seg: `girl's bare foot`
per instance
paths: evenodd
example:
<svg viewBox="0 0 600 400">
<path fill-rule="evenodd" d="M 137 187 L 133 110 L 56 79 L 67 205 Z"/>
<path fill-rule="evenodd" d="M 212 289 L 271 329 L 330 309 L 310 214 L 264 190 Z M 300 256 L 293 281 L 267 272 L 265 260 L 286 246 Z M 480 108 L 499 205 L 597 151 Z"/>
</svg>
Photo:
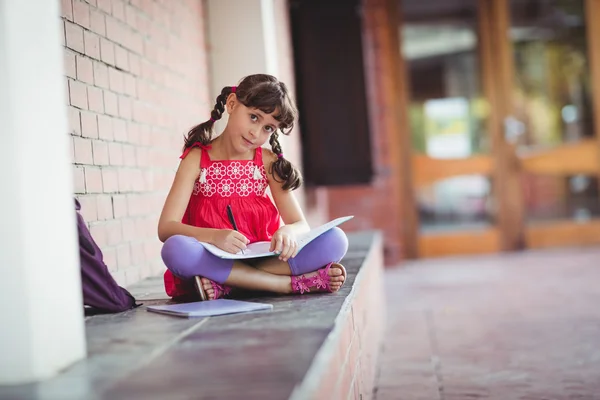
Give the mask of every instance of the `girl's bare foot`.
<svg viewBox="0 0 600 400">
<path fill-rule="evenodd" d="M 212 300 L 221 298 L 229 294 L 231 290 L 231 287 L 222 285 L 207 278 L 201 276 L 202 287 L 205 293 L 208 300 Z"/>
<path fill-rule="evenodd" d="M 330 282 L 329 285 L 332 292 L 338 291 L 342 286 L 345 281 L 345 275 L 344 277 L 345 272 L 340 268 L 340 264 L 333 264 L 329 270 L 328 274 L 330 278 Z"/>
</svg>

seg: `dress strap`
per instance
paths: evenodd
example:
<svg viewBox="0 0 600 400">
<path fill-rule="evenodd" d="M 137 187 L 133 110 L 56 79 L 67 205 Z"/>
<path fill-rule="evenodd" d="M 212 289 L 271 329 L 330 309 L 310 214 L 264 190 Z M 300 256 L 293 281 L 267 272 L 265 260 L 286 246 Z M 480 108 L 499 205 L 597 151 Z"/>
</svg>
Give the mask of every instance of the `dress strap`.
<svg viewBox="0 0 600 400">
<path fill-rule="evenodd" d="M 264 165 L 262 157 L 262 147 L 259 147 L 255 149 L 255 153 L 254 157 L 253 162 L 255 165 L 253 169 L 253 179 L 256 180 L 261 180 L 266 179 L 266 178 L 261 171 L 261 169 L 264 170 L 263 165 Z"/>
<path fill-rule="evenodd" d="M 262 151 L 262 147 L 258 147 L 255 149 L 255 153 L 253 161 L 257 166 L 259 166 L 263 165 Z"/>
<path fill-rule="evenodd" d="M 208 150 L 212 148 L 211 147 L 210 145 L 203 145 L 203 144 L 199 142 L 194 142 L 190 147 L 186 148 L 182 155 L 181 154 L 180 159 L 184 159 L 189 153 L 193 148 L 198 147 L 200 148 L 202 152 L 201 159 L 200 167 L 202 168 L 207 167 L 210 163 L 210 157 L 208 154 Z"/>
</svg>

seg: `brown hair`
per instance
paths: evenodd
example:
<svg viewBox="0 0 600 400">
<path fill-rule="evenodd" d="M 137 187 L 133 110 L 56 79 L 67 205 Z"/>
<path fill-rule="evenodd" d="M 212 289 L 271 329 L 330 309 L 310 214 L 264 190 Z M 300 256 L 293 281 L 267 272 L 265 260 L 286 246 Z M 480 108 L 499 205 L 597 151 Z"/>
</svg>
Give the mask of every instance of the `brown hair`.
<svg viewBox="0 0 600 400">
<path fill-rule="evenodd" d="M 278 111 L 274 118 L 280 123 L 278 128 L 281 133 L 288 135 L 292 129 L 297 115 L 297 110 L 288 92 L 286 85 L 270 75 L 264 74 L 246 76 L 235 89 L 235 93 L 239 102 L 247 107 L 258 109 L 268 114 Z M 197 142 L 207 145 L 212 141 L 214 122 L 220 119 L 225 111 L 227 97 L 234 91 L 234 87 L 229 86 L 223 88 L 220 94 L 216 99 L 216 103 L 211 113 L 211 118 L 207 121 L 196 126 L 190 130 L 185 140 L 184 150 L 190 147 Z M 284 158 L 281 146 L 278 140 L 278 132 L 274 131 L 269 140 L 272 150 L 279 157 L 272 164 L 270 171 L 278 182 L 283 183 L 283 190 L 296 190 L 302 183 L 302 178 L 300 173 L 289 161 Z"/>
</svg>

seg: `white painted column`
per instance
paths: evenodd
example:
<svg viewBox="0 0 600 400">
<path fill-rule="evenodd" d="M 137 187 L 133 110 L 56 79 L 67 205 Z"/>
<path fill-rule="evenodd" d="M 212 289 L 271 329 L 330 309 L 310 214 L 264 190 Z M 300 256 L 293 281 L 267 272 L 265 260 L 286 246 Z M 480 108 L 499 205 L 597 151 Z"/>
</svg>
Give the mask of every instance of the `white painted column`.
<svg viewBox="0 0 600 400">
<path fill-rule="evenodd" d="M 76 228 L 67 126 L 65 90 L 62 63 L 63 58 L 60 36 L 59 2 L 55 0 L 0 0 L 0 256 L 0 384 L 15 384 L 35 381 L 50 377 L 62 369 L 85 356 L 86 350 Z"/>
<path fill-rule="evenodd" d="M 273 57 L 272 50 L 266 46 L 268 40 L 266 35 L 264 14 L 270 12 L 268 5 L 263 3 L 273 0 L 207 0 L 207 25 L 208 29 L 210 80 L 211 84 L 210 93 L 211 103 L 219 95 L 223 87 L 236 85 L 241 78 L 248 75 L 260 73 L 265 73 L 277 76 L 273 63 L 276 65 L 277 57 Z M 226 116 L 215 124 L 216 131 L 220 132 L 224 129 L 227 120 Z M 272 61 L 268 63 L 266 57 L 271 57 Z"/>
<path fill-rule="evenodd" d="M 243 76 L 259 73 L 265 73 L 277 76 L 277 55 L 275 45 L 275 29 L 273 11 L 273 0 L 207 0 L 208 38 L 210 45 L 211 89 L 211 96 L 216 98 L 224 86 L 235 85 Z"/>
<path fill-rule="evenodd" d="M 206 12 L 208 29 L 209 61 L 211 76 L 211 101 L 215 100 L 223 87 L 235 85 L 244 76 L 260 73 L 270 74 L 285 82 L 294 95 L 293 72 L 290 67 L 288 58 L 291 54 L 292 43 L 289 28 L 287 10 L 287 0 L 208 0 Z M 280 134 L 279 139 L 286 157 L 295 165 L 301 168 L 301 151 L 299 130 L 295 129 L 289 137 Z M 215 124 L 216 132 L 222 132 L 227 122 L 226 116 Z M 295 192 L 300 204 L 304 205 L 304 189 Z M 285 54 L 285 50 L 289 50 L 290 54 Z"/>
</svg>

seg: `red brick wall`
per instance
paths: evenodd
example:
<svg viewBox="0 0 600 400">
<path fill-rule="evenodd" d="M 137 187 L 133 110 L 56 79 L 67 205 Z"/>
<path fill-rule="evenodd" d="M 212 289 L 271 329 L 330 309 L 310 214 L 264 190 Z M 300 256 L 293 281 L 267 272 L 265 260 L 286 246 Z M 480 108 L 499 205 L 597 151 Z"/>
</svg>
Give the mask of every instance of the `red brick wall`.
<svg viewBox="0 0 600 400">
<path fill-rule="evenodd" d="M 348 296 L 349 301 L 342 309 L 336 320 L 336 326 L 321 350 L 323 356 L 320 362 L 314 362 L 307 376 L 309 378 L 314 377 L 315 381 L 301 387 L 298 398 L 325 399 L 372 399 L 378 358 L 381 348 L 385 326 L 385 304 L 383 292 L 383 250 L 381 238 L 377 236 L 353 284 L 353 293 Z"/>
<path fill-rule="evenodd" d="M 409 136 L 404 133 L 407 126 L 404 68 L 401 57 L 398 30 L 398 2 L 387 0 L 363 0 L 363 11 L 363 45 L 366 64 L 366 82 L 370 108 L 369 112 L 374 178 L 371 185 L 366 185 L 328 188 L 329 212 L 332 217 L 343 215 L 354 214 L 356 218 L 343 225 L 348 230 L 380 229 L 384 235 L 385 265 L 393 265 L 409 255 L 407 249 L 412 245 L 407 241 L 415 239 L 406 234 L 411 231 L 411 216 L 405 213 L 413 208 L 407 195 L 410 188 L 408 165 L 410 161 L 410 147 Z"/>
<path fill-rule="evenodd" d="M 329 215 L 331 219 L 347 215 L 354 215 L 355 218 L 345 223 L 342 227 L 345 231 L 381 230 L 384 235 L 384 253 L 386 266 L 394 265 L 404 258 L 402 247 L 399 224 L 399 205 L 395 199 L 387 194 L 393 190 L 393 177 L 378 176 L 371 186 L 352 186 L 336 188 L 327 188 L 327 195 L 329 203 Z M 382 139 L 378 135 L 377 139 Z"/>
<path fill-rule="evenodd" d="M 187 0 L 61 0 L 64 35 L 65 89 L 68 95 L 69 132 L 72 142 L 73 172 L 75 192 L 81 203 L 83 215 L 102 250 L 110 270 L 120 284 L 127 285 L 163 270 L 156 231 L 159 214 L 178 162 L 177 155 L 183 143 L 182 136 L 194 124 L 205 118 L 212 107 L 208 99 L 208 80 L 202 1 Z"/>
<path fill-rule="evenodd" d="M 375 128 L 371 129 L 371 138 L 373 149 L 374 178 L 371 185 L 353 185 L 341 187 L 327 187 L 327 193 L 329 208 L 329 214 L 331 218 L 347 215 L 355 215 L 354 219 L 344 223 L 343 228 L 348 231 L 372 230 L 376 229 L 382 231 L 384 238 L 384 244 L 385 266 L 394 265 L 404 258 L 401 232 L 403 221 L 400 215 L 401 209 L 397 194 L 399 177 L 393 173 L 395 160 L 389 148 L 395 144 L 389 139 L 392 134 L 376 121 L 382 113 L 386 113 L 386 108 L 380 107 L 376 112 L 376 117 L 373 122 Z"/>
</svg>

